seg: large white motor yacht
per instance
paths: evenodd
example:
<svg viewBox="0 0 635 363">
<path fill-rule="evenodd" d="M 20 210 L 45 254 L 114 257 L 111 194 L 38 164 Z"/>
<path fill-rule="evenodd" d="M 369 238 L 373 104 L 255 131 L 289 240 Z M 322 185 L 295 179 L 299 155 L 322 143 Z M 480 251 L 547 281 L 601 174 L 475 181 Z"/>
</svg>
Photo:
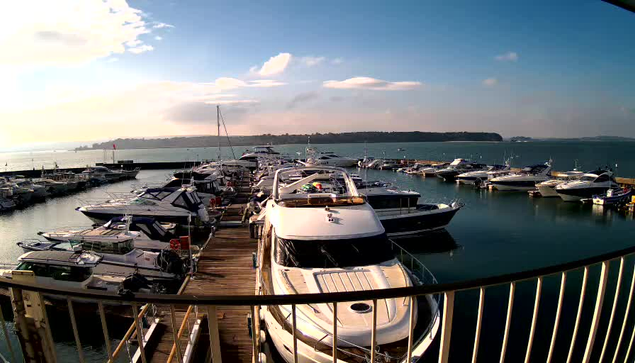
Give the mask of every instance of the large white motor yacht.
<svg viewBox="0 0 635 363">
<path fill-rule="evenodd" d="M 318 151 L 312 148 L 308 148 L 306 161 L 301 163 L 307 166 L 324 166 L 347 167 L 353 167 L 358 164 L 358 160 L 356 159 L 338 155 L 333 152 L 327 151 Z"/>
<path fill-rule="evenodd" d="M 605 194 L 610 189 L 618 185 L 611 171 L 605 170 L 597 170 L 586 173 L 578 180 L 567 182 L 559 185 L 555 187 L 555 191 L 564 201 L 571 202 L 581 201 L 582 199 L 593 198 L 594 195 L 598 195 Z"/>
<path fill-rule="evenodd" d="M 558 193 L 555 191 L 556 186 L 572 180 L 579 180 L 584 174 L 583 172 L 576 170 L 572 170 L 572 171 L 557 173 L 556 178 L 547 180 L 536 185 L 537 189 L 542 197 L 559 197 Z"/>
<path fill-rule="evenodd" d="M 395 258 L 383 226 L 370 206 L 358 192 L 351 178 L 342 168 L 302 168 L 303 178 L 292 183 L 283 183 L 284 174 L 297 172 L 297 168 L 281 169 L 276 172 L 273 197 L 266 204 L 264 229 L 259 249 L 260 289 L 264 294 L 283 295 L 363 291 L 411 286 L 415 283 L 410 272 Z M 436 300 L 428 296 L 416 298 L 384 299 L 376 301 L 376 328 L 377 356 L 385 362 L 416 361 L 430 345 L 438 330 L 440 316 Z M 296 306 L 297 322 L 297 362 L 333 362 L 333 304 L 313 304 Z M 338 362 L 355 362 L 368 360 L 370 356 L 373 305 L 372 301 L 338 302 L 337 333 Z M 284 361 L 293 362 L 292 309 L 290 305 L 263 307 L 262 313 L 269 335 Z M 413 312 L 422 335 L 414 338 L 412 357 L 405 357 L 409 330 L 410 309 L 417 309 Z"/>
<path fill-rule="evenodd" d="M 151 217 L 161 222 L 171 222 L 186 225 L 191 221 L 195 223 L 197 219 L 201 222 L 209 222 L 209 216 L 205 207 L 197 195 L 195 188 L 148 188 L 142 193 L 134 197 L 111 200 L 104 203 L 85 205 L 76 209 L 88 217 L 98 223 L 104 223 L 116 217 L 120 217 L 126 215 L 131 215 L 143 217 Z"/>
<path fill-rule="evenodd" d="M 496 177 L 501 176 L 508 173 L 510 169 L 510 164 L 502 165 L 495 165 L 497 164 L 488 166 L 482 170 L 472 171 L 460 174 L 456 177 L 456 181 L 460 184 L 474 185 L 478 181 L 483 182 Z"/>
<path fill-rule="evenodd" d="M 499 177 L 493 178 L 490 181 L 493 186 L 498 190 L 503 191 L 527 191 L 535 189 L 537 183 L 545 181 L 549 178 L 551 170 L 551 162 L 546 162 L 548 163 L 524 167 L 519 173 L 515 173 Z"/>
</svg>

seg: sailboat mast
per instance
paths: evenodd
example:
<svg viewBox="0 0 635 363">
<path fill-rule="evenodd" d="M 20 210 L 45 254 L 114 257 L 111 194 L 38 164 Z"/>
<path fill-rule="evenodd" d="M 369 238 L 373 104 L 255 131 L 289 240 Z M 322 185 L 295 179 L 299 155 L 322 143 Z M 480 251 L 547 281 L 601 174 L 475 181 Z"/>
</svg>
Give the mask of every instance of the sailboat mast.
<svg viewBox="0 0 635 363">
<path fill-rule="evenodd" d="M 221 159 L 221 148 L 220 129 L 220 109 L 218 104 L 217 107 L 217 129 L 218 149 L 218 156 L 217 160 L 220 161 Z"/>
</svg>

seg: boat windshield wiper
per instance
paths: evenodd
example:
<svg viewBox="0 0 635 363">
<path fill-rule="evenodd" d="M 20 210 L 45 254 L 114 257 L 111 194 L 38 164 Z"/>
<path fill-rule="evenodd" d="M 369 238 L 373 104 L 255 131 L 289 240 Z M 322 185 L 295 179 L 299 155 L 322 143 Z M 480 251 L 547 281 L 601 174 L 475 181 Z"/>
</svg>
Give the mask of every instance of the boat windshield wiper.
<svg viewBox="0 0 635 363">
<path fill-rule="evenodd" d="M 334 266 L 335 267 L 339 267 L 339 263 L 325 248 L 323 244 L 320 248 L 320 250 Z"/>
</svg>

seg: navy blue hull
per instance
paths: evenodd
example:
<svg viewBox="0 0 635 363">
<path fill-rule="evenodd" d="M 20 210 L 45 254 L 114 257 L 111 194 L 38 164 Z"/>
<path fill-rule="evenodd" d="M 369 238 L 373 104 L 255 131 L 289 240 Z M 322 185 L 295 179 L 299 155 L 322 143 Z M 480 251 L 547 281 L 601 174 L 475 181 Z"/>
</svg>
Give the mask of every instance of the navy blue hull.
<svg viewBox="0 0 635 363">
<path fill-rule="evenodd" d="M 443 228 L 448 225 L 458 210 L 458 208 L 453 208 L 446 211 L 437 213 L 414 215 L 416 216 L 410 216 L 406 214 L 397 218 L 386 219 L 388 217 L 379 217 L 380 220 L 386 231 L 389 236 L 403 236 L 416 234 Z"/>
</svg>

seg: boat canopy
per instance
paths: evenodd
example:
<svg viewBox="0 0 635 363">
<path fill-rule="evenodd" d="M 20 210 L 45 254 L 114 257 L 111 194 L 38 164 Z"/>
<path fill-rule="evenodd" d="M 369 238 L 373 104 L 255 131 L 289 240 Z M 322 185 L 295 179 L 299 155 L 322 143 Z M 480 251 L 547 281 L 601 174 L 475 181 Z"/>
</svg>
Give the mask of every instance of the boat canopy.
<svg viewBox="0 0 635 363">
<path fill-rule="evenodd" d="M 102 260 L 102 256 L 89 252 L 58 251 L 31 251 L 17 258 L 21 262 L 27 262 L 51 265 L 74 266 L 94 267 L 96 265 Z"/>
</svg>

